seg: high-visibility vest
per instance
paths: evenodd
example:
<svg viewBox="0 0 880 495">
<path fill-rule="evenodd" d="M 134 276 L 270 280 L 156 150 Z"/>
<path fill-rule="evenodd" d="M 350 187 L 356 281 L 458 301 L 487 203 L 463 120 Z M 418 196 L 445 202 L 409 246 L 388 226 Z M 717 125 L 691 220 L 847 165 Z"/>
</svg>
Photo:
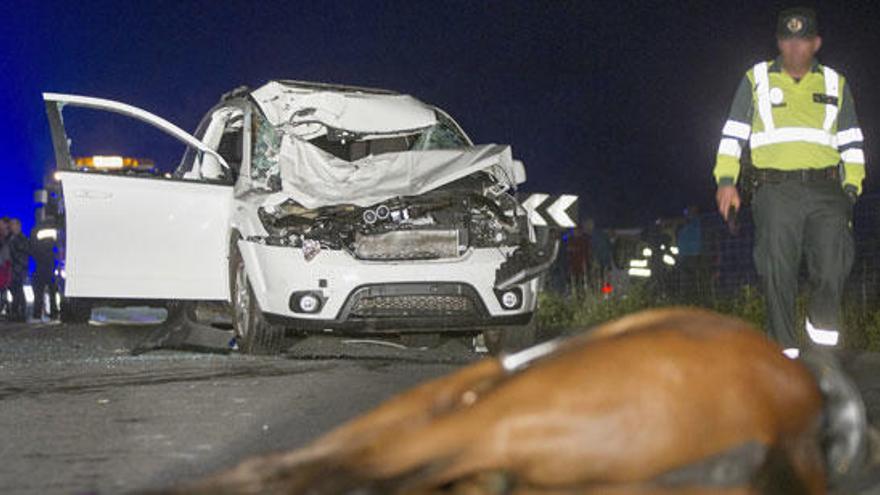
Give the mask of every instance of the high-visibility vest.
<svg viewBox="0 0 880 495">
<path fill-rule="evenodd" d="M 856 118 L 851 93 L 846 85 L 844 77 L 832 68 L 816 64 L 799 82 L 783 71 L 781 61 L 761 62 L 748 71 L 738 90 L 728 119 L 723 128 L 715 169 L 716 180 L 721 184 L 735 182 L 739 172 L 739 160 L 745 143 L 750 146 L 752 162 L 756 168 L 769 168 L 782 170 L 815 169 L 843 164 L 844 184 L 860 192 L 865 173 L 865 159 L 863 149 L 863 135 Z"/>
</svg>

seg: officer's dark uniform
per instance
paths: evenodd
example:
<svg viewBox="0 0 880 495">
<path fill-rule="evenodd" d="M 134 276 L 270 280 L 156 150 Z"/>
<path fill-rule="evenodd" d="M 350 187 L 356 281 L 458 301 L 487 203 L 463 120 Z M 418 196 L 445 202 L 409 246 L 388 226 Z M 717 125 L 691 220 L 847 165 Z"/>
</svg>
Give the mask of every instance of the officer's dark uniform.
<svg viewBox="0 0 880 495">
<path fill-rule="evenodd" d="M 26 310 L 26 303 L 24 291 L 24 285 L 26 281 L 28 272 L 29 252 L 29 247 L 27 238 L 23 234 L 19 233 L 10 235 L 9 240 L 9 246 L 12 263 L 12 276 L 11 291 L 13 299 L 10 312 L 10 320 L 22 322 L 26 320 L 25 312 Z"/>
<path fill-rule="evenodd" d="M 31 252 L 36 264 L 36 268 L 33 279 L 34 302 L 33 309 L 33 319 L 42 319 L 44 308 L 44 293 L 49 295 L 49 310 L 51 318 L 55 319 L 58 315 L 58 311 L 56 299 L 57 291 L 54 274 L 55 264 L 55 249 L 57 234 L 57 230 L 50 225 L 43 225 L 34 228 L 31 237 Z"/>
<path fill-rule="evenodd" d="M 780 59 L 756 64 L 742 80 L 723 131 L 714 173 L 719 186 L 736 184 L 740 169 L 739 160 L 745 146 L 749 146 L 755 171 L 755 190 L 752 204 L 756 230 L 754 259 L 763 283 L 767 304 L 769 333 L 784 347 L 799 347 L 801 328 L 805 328 L 810 339 L 817 344 L 834 345 L 838 343 L 843 288 L 855 256 L 851 222 L 852 206 L 860 192 L 865 172 L 862 133 L 858 125 L 852 95 L 844 77 L 832 69 L 814 62 L 811 70 L 798 81 L 786 73 Z M 798 8 L 785 11 L 780 15 L 777 36 L 811 38 L 818 34 L 815 13 L 809 9 Z M 812 291 L 806 321 L 795 321 L 798 273 L 803 256 L 807 263 Z"/>
</svg>

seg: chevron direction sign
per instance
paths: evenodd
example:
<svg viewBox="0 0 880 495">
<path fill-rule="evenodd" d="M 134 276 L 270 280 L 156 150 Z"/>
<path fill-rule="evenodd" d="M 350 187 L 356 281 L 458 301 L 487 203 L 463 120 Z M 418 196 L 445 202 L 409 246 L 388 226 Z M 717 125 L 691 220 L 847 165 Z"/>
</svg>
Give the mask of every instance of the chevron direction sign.
<svg viewBox="0 0 880 495">
<path fill-rule="evenodd" d="M 528 193 L 521 196 L 521 206 L 526 210 L 533 225 L 542 227 L 565 228 L 575 228 L 578 214 L 578 195 L 551 195 L 540 193 Z"/>
</svg>

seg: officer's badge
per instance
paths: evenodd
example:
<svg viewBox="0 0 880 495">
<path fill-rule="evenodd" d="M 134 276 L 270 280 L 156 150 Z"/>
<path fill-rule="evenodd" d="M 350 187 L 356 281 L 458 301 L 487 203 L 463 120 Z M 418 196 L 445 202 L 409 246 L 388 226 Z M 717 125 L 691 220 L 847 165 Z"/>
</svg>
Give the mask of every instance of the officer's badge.
<svg viewBox="0 0 880 495">
<path fill-rule="evenodd" d="M 790 33 L 793 34 L 799 33 L 803 29 L 804 25 L 803 21 L 798 17 L 792 17 L 787 21 L 786 26 Z"/>
<path fill-rule="evenodd" d="M 778 87 L 772 87 L 769 92 L 769 97 L 771 104 L 776 105 L 781 105 L 784 101 L 784 93 L 782 89 Z"/>
</svg>

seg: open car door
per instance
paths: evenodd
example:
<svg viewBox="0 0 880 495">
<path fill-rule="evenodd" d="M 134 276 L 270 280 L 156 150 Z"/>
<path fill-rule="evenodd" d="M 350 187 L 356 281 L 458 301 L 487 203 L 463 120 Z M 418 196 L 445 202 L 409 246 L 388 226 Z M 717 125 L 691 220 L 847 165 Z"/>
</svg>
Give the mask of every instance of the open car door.
<svg viewBox="0 0 880 495">
<path fill-rule="evenodd" d="M 187 180 L 157 176 L 126 176 L 75 170 L 71 156 L 68 138 L 61 115 L 63 107 L 81 107 L 121 114 L 141 121 L 157 128 L 212 158 L 225 167 L 227 163 L 216 151 L 171 123 L 136 107 L 109 100 L 71 95 L 45 93 L 44 98 L 50 125 L 65 213 L 65 297 L 81 298 L 227 300 L 229 294 L 227 259 L 229 219 L 234 185 L 218 181 Z"/>
</svg>

